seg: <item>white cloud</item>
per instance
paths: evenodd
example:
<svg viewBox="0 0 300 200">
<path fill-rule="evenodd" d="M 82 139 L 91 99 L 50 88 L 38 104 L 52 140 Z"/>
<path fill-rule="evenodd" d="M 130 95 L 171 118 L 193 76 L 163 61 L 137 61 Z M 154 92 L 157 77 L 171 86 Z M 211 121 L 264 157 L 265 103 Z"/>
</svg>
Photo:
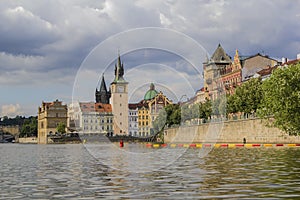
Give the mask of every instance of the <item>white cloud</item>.
<svg viewBox="0 0 300 200">
<path fill-rule="evenodd" d="M 22 111 L 21 106 L 18 104 L 9 104 L 5 105 L 2 105 L 1 108 L 1 114 L 2 116 L 15 117 L 16 115 L 20 115 L 25 114 Z"/>
</svg>

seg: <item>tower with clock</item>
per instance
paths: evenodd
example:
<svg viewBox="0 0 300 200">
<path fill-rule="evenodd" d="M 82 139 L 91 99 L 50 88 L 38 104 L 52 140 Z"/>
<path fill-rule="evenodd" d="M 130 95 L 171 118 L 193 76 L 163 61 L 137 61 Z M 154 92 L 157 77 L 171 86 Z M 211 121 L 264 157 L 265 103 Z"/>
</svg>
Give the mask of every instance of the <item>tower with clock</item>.
<svg viewBox="0 0 300 200">
<path fill-rule="evenodd" d="M 128 135 L 128 82 L 126 82 L 123 76 L 124 76 L 124 67 L 122 62 L 121 61 L 120 55 L 119 54 L 117 62 L 115 65 L 115 76 L 114 80 L 111 84 L 111 98 L 112 112 L 114 116 L 114 121 L 113 126 L 114 134 L 123 135 Z"/>
</svg>

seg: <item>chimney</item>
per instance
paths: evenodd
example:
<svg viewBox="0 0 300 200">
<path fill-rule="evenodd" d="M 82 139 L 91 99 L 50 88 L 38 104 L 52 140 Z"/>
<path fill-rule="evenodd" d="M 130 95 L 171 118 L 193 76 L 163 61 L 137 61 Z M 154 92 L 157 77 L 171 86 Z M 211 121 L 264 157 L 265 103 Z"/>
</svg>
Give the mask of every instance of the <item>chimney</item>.
<svg viewBox="0 0 300 200">
<path fill-rule="evenodd" d="M 287 62 L 287 58 L 283 57 L 282 58 L 282 64 L 286 63 Z"/>
</svg>

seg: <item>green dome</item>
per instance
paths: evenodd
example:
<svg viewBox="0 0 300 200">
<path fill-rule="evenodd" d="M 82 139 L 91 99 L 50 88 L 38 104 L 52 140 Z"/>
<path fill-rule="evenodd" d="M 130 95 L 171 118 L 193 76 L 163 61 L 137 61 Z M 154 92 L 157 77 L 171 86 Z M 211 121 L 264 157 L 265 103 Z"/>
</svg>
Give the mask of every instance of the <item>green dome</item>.
<svg viewBox="0 0 300 200">
<path fill-rule="evenodd" d="M 151 83 L 150 88 L 146 93 L 144 96 L 144 100 L 149 100 L 154 98 L 158 93 L 155 89 L 154 85 L 155 84 Z"/>
</svg>

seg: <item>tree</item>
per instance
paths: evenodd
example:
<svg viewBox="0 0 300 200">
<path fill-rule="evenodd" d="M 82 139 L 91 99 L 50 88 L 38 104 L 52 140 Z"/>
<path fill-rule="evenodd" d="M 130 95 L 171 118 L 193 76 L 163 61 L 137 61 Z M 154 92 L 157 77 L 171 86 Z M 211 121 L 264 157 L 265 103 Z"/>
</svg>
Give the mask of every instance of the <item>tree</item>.
<svg viewBox="0 0 300 200">
<path fill-rule="evenodd" d="M 37 136 L 37 117 L 34 117 L 32 116 L 28 118 L 24 120 L 24 121 L 21 127 L 20 137 L 26 137 Z"/>
<path fill-rule="evenodd" d="M 166 121 L 167 115 L 166 111 L 163 109 L 161 110 L 160 110 L 159 114 L 153 122 L 153 132 L 152 134 L 156 135 L 158 133 L 162 131 L 166 125 Z"/>
<path fill-rule="evenodd" d="M 209 119 L 211 117 L 212 113 L 212 104 L 211 100 L 205 99 L 207 100 L 203 103 L 200 103 L 200 107 L 199 110 L 200 108 L 199 115 L 200 113 L 200 118 L 205 119 Z"/>
<path fill-rule="evenodd" d="M 228 106 L 227 106 L 230 111 L 237 112 L 243 112 L 247 114 L 250 114 L 256 112 L 260 105 L 263 97 L 262 86 L 262 82 L 260 78 L 253 78 L 246 82 L 236 89 L 235 94 L 234 94 L 229 98 L 228 102 Z"/>
<path fill-rule="evenodd" d="M 227 95 L 227 107 L 226 111 L 227 115 L 230 113 L 237 113 L 239 111 L 237 97 L 236 95 Z"/>
<path fill-rule="evenodd" d="M 268 118 L 268 122 L 272 125 L 292 135 L 300 134 L 300 95 L 300 63 L 298 62 L 297 64 L 289 66 L 283 69 L 276 69 L 272 75 L 269 79 L 263 82 L 262 88 L 264 97 L 262 101 L 262 107 L 258 113 L 260 117 Z"/>
<path fill-rule="evenodd" d="M 65 131 L 66 127 L 66 125 L 64 123 L 60 122 L 57 126 L 56 129 L 58 133 L 62 133 L 62 134 L 66 133 L 66 129 Z"/>
</svg>

